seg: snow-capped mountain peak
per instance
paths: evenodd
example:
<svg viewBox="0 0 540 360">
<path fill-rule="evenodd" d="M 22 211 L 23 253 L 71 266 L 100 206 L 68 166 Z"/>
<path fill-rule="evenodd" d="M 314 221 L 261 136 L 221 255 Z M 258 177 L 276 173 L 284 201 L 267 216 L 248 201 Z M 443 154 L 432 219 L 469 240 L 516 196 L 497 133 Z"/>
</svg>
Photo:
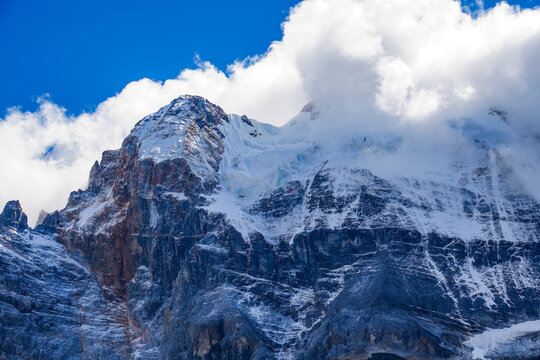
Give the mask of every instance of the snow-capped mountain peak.
<svg viewBox="0 0 540 360">
<path fill-rule="evenodd" d="M 449 130 L 463 133 L 464 149 L 458 149 L 433 168 L 422 163 L 422 172 L 407 162 L 411 155 L 411 139 L 391 131 L 381 132 L 352 127 L 326 133 L 310 128 L 315 122 L 329 123 L 328 115 L 310 104 L 286 126 L 277 128 L 244 116 L 230 115 L 201 97 L 182 96 L 139 122 L 118 150 L 107 151 L 91 170 L 88 188 L 71 193 L 67 207 L 48 215 L 36 229 L 28 229 L 19 203 L 10 201 L 0 218 L 0 326 L 8 342 L 0 343 L 0 358 L 40 357 L 44 350 L 57 358 L 308 359 L 355 357 L 372 359 L 447 358 L 538 356 L 538 320 L 540 316 L 540 204 L 519 186 L 501 149 L 508 140 L 506 132 L 473 125 L 466 121 L 456 122 Z M 510 338 L 521 344 L 518 350 L 509 345 Z M 480 147 L 475 141 L 487 139 Z M 44 295 L 37 287 L 46 286 Z"/>
</svg>

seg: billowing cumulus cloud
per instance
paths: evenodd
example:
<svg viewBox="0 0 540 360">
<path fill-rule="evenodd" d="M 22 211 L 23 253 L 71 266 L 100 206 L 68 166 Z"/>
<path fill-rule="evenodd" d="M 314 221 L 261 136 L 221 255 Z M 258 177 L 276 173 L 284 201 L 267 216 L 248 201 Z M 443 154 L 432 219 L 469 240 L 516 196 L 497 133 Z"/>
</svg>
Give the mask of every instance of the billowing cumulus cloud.
<svg viewBox="0 0 540 360">
<path fill-rule="evenodd" d="M 270 45 L 267 52 L 231 65 L 226 75 L 207 62 L 200 62 L 198 69 L 182 71 L 178 77 L 162 83 L 144 79 L 130 83 L 118 94 L 102 102 L 94 112 L 73 116 L 43 97 L 37 112 L 23 112 L 12 108 L 0 124 L 0 202 L 19 198 L 33 220 L 41 209 L 51 210 L 63 207 L 70 191 L 85 186 L 90 167 L 104 149 L 117 148 L 137 120 L 185 93 L 202 95 L 232 113 L 246 114 L 261 121 L 282 126 L 310 100 L 326 112 L 334 127 L 342 123 L 372 131 L 383 129 L 408 132 L 417 139 L 434 139 L 452 144 L 447 126 L 449 120 L 469 118 L 494 122 L 496 117 L 488 115 L 489 109 L 503 110 L 507 114 L 505 123 L 518 138 L 514 146 L 507 147 L 505 151 L 533 192 L 536 185 L 530 180 L 537 176 L 540 130 L 540 68 L 537 63 L 540 53 L 540 10 L 524 10 L 501 3 L 494 8 L 472 16 L 464 11 L 459 2 L 450 0 L 305 0 L 293 9 L 283 27 L 283 39 Z M 436 143 L 426 141 L 426 149 Z"/>
</svg>

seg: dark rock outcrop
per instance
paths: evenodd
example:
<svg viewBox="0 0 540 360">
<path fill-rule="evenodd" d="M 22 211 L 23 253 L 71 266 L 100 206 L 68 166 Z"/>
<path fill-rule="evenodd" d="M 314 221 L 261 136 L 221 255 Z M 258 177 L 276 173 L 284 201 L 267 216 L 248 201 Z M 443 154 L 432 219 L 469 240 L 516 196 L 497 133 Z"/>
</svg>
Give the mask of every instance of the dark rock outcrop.
<svg viewBox="0 0 540 360">
<path fill-rule="evenodd" d="M 15 200 L 7 202 L 0 216 L 0 226 L 4 226 L 13 227 L 19 230 L 23 230 L 28 228 L 27 217 L 22 210 L 22 208 L 19 202 Z"/>
</svg>

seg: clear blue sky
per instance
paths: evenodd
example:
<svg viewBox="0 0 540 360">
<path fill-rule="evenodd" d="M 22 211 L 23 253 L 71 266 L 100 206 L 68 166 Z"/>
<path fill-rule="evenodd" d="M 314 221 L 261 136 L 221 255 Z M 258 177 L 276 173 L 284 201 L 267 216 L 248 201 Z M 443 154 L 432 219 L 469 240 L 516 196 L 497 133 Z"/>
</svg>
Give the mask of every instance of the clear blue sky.
<svg viewBox="0 0 540 360">
<path fill-rule="evenodd" d="M 263 53 L 271 42 L 281 38 L 281 22 L 286 18 L 289 8 L 299 2 L 298 0 L 242 0 L 238 1 L 208 0 L 134 0 L 124 1 L 102 0 L 0 0 L 0 117 L 4 117 L 7 106 L 19 106 L 24 110 L 36 109 L 36 98 L 48 92 L 53 101 L 64 106 L 72 113 L 91 110 L 103 100 L 121 90 L 128 82 L 146 77 L 158 80 L 173 78 L 185 67 L 194 67 L 194 55 L 198 53 L 203 60 L 208 60 L 223 70 L 236 59 Z M 526 7 L 538 5 L 537 0 L 508 1 Z M 494 5 L 497 1 L 484 1 L 486 8 Z M 466 0 L 470 5 L 476 1 Z"/>
<path fill-rule="evenodd" d="M 540 5 L 540 0 L 506 0 L 507 3 L 513 5 L 518 5 L 522 8 L 531 8 Z M 477 10 L 479 1 L 477 0 L 461 0 L 462 4 L 468 6 L 472 11 Z M 485 10 L 486 9 L 491 8 L 502 0 L 484 0 L 479 2 L 483 4 Z"/>
</svg>

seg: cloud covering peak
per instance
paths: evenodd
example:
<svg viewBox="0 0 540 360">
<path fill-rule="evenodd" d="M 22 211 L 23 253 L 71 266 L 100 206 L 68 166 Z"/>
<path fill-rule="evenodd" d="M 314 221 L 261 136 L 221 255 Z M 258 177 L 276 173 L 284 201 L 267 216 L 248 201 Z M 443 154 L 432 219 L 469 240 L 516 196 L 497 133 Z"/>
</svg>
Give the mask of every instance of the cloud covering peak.
<svg viewBox="0 0 540 360">
<path fill-rule="evenodd" d="M 70 191 L 85 186 L 91 165 L 105 149 L 117 148 L 137 120 L 186 93 L 204 96 L 230 113 L 246 114 L 261 121 L 282 126 L 310 100 L 325 111 L 331 128 L 345 124 L 371 131 L 391 131 L 413 134 L 418 139 L 449 139 L 449 123 L 457 124 L 467 118 L 508 128 L 519 139 L 505 148 L 508 156 L 519 159 L 520 172 L 526 180 L 538 173 L 538 144 L 540 136 L 540 69 L 536 61 L 540 56 L 540 9 L 522 10 L 504 3 L 474 16 L 463 11 L 460 2 L 449 0 L 305 0 L 291 10 L 290 16 L 283 25 L 283 39 L 271 44 L 266 53 L 230 65 L 226 74 L 209 63 L 200 61 L 196 69 L 184 69 L 177 78 L 161 82 L 143 79 L 130 83 L 118 94 L 102 102 L 94 112 L 72 116 L 43 96 L 38 111 L 28 113 L 12 108 L 0 124 L 0 203 L 19 198 L 32 219 L 36 219 L 40 209 L 53 210 L 64 205 Z M 490 109 L 500 109 L 508 114 L 502 126 L 500 117 L 489 116 Z"/>
</svg>

